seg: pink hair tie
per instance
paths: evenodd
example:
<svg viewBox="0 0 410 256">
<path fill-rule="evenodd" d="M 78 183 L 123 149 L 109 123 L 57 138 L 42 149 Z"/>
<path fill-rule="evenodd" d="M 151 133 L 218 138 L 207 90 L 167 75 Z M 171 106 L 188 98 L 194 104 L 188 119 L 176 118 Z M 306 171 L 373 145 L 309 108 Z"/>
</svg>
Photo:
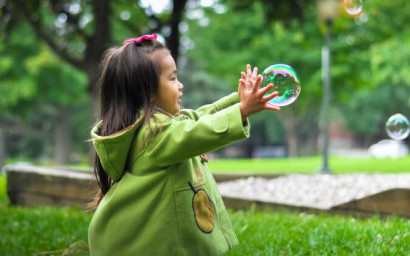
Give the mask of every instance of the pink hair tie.
<svg viewBox="0 0 410 256">
<path fill-rule="evenodd" d="M 123 43 L 123 45 L 125 45 L 131 42 L 134 42 L 138 44 L 139 43 L 143 40 L 156 40 L 157 38 L 157 34 L 153 33 L 155 34 L 149 35 L 144 35 L 138 38 L 134 38 L 126 40 Z"/>
</svg>

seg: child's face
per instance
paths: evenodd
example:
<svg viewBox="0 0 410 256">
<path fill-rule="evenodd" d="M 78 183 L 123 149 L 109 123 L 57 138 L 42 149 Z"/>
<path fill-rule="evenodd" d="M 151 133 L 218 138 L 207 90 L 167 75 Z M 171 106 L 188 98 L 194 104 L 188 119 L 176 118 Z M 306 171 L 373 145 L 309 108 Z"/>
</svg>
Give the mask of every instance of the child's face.
<svg viewBox="0 0 410 256">
<path fill-rule="evenodd" d="M 177 113 L 180 109 L 181 100 L 179 98 L 184 94 L 182 93 L 183 85 L 177 80 L 177 70 L 175 62 L 173 58 L 169 53 L 163 60 L 161 64 L 161 74 L 159 80 L 159 90 L 158 92 L 157 103 L 160 108 L 168 112 L 173 115 Z"/>
</svg>

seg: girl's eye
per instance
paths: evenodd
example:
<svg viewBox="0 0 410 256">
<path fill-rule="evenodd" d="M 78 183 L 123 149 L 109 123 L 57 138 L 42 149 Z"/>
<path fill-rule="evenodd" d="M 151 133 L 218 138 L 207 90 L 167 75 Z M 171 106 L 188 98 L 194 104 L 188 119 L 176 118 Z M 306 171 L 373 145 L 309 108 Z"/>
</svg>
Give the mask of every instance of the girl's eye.
<svg viewBox="0 0 410 256">
<path fill-rule="evenodd" d="M 176 81 L 176 79 L 178 78 L 175 77 L 171 78 L 171 81 Z"/>
</svg>

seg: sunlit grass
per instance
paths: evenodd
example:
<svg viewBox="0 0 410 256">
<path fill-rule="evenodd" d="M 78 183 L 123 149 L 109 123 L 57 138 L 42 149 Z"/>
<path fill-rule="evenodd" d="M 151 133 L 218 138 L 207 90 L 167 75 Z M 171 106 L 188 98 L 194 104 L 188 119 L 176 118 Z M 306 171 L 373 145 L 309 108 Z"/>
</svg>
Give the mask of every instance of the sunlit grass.
<svg viewBox="0 0 410 256">
<path fill-rule="evenodd" d="M 323 160 L 321 156 L 314 156 L 312 157 L 282 158 L 258 159 L 213 159 L 209 160 L 208 164 L 212 172 L 246 172 L 269 173 L 316 173 L 322 165 Z M 350 173 L 397 173 L 410 172 L 410 155 L 406 157 L 394 159 L 388 158 L 382 159 L 355 157 L 346 157 L 330 156 L 328 164 L 332 171 L 337 174 Z M 87 163 L 66 165 L 66 167 L 75 168 L 86 170 L 91 167 Z M 31 162 L 28 159 L 8 159 L 7 164 L 13 164 L 17 162 Z M 32 162 L 34 165 L 45 166 L 50 166 L 50 163 L 41 162 Z"/>
<path fill-rule="evenodd" d="M 5 175 L 0 174 L 0 207 L 4 207 L 8 204 L 7 187 L 7 180 Z"/>
<path fill-rule="evenodd" d="M 316 173 L 322 165 L 322 158 L 318 156 L 314 157 L 287 158 L 267 159 L 219 159 L 211 160 L 207 163 L 213 172 L 250 172 L 273 173 Z M 334 173 L 342 174 L 343 173 L 395 173 L 410 172 L 410 157 L 394 159 L 381 159 L 367 158 L 329 157 L 329 166 Z"/>
</svg>

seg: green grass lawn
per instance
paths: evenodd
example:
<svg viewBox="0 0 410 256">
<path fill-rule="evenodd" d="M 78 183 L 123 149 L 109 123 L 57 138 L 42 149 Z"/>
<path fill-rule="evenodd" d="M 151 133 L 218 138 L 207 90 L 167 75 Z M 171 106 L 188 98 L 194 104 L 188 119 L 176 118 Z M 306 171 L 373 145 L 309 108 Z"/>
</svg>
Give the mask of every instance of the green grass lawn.
<svg viewBox="0 0 410 256">
<path fill-rule="evenodd" d="M 228 256 L 259 255 L 353 255 L 409 255 L 410 249 L 410 220 L 392 217 L 385 220 L 375 217 L 367 220 L 325 215 L 319 215 L 263 212 L 251 210 L 243 211 L 230 211 L 230 216 L 235 230 L 240 242 L 239 246 L 230 252 Z"/>
<path fill-rule="evenodd" d="M 83 212 L 80 208 L 72 207 L 61 208 L 55 207 L 44 207 L 28 208 L 16 206 L 9 206 L 6 188 L 6 177 L 0 174 L 0 255 L 11 256 L 52 255 L 62 255 L 65 249 L 69 249 L 70 245 L 75 245 L 70 254 L 63 255 L 88 255 L 88 249 L 84 246 L 87 242 L 87 238 L 88 226 L 91 219 L 91 214 Z"/>
<path fill-rule="evenodd" d="M 357 219 L 349 217 L 340 217 L 328 215 L 314 215 L 303 213 L 271 212 L 263 212 L 256 209 L 228 210 L 240 244 L 227 255 L 239 255 L 375 255 L 409 255 L 410 249 L 410 220 L 396 217 L 381 219 L 376 216 L 370 219 Z M 92 214 L 83 212 L 80 208 L 70 207 L 65 208 L 49 207 L 26 208 L 17 206 L 9 206 L 6 189 L 6 177 L 0 174 L 0 255 L 14 256 L 37 255 L 64 255 L 76 255 L 80 256 L 88 255 L 87 242 L 87 231 Z M 244 160 L 211 160 L 209 163 L 211 170 L 218 172 L 223 171 L 245 171 L 283 173 L 315 173 L 320 165 L 320 157 L 311 158 Z M 410 172 L 410 158 L 391 160 L 340 158 L 331 157 L 330 166 L 336 173 L 369 172 L 387 173 Z"/>
<path fill-rule="evenodd" d="M 322 165 L 322 158 L 318 156 L 314 157 L 289 158 L 271 159 L 220 159 L 210 160 L 208 164 L 212 172 L 248 172 L 271 173 L 316 173 Z M 329 158 L 329 166 L 335 174 L 352 173 L 397 173 L 410 172 L 410 156 L 405 158 L 391 159 L 353 158 L 355 157 L 335 157 L 333 156 Z"/>
</svg>

